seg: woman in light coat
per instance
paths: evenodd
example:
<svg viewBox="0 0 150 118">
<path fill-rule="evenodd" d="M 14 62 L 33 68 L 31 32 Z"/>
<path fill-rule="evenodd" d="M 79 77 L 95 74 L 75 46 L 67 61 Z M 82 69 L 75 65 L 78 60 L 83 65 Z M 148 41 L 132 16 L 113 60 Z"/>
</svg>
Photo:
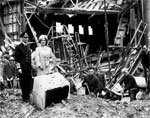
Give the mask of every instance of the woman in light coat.
<svg viewBox="0 0 150 118">
<path fill-rule="evenodd" d="M 37 76 L 44 75 L 48 74 L 52 72 L 52 68 L 53 69 L 56 67 L 57 61 L 55 56 L 52 51 L 50 47 L 46 46 L 47 40 L 47 36 L 45 35 L 41 35 L 39 38 L 39 40 L 40 46 L 37 47 L 35 51 L 35 61 L 37 69 Z"/>
</svg>

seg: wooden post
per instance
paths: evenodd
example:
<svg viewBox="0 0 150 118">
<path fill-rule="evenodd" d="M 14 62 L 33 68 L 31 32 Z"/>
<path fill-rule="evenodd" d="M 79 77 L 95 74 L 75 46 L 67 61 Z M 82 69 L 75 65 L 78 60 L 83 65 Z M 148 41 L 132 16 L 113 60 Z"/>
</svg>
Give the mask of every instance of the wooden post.
<svg viewBox="0 0 150 118">
<path fill-rule="evenodd" d="M 20 33 L 25 31 L 25 17 L 22 16 L 24 15 L 21 15 L 20 19 L 21 18 L 22 25 L 21 30 L 19 33 Z M 25 14 L 24 13 L 24 2 L 25 4 L 24 0 L 22 0 L 20 4 L 21 9 L 19 10 L 21 10 L 21 14 Z"/>
<path fill-rule="evenodd" d="M 145 23 L 150 24 L 150 0 L 141 0 L 142 4 L 142 5 L 143 10 L 142 8 L 143 12 L 142 10 L 144 22 L 147 22 Z M 150 27 L 148 27 L 148 33 L 149 31 L 148 36 L 145 36 L 145 41 L 149 50 L 150 50 Z M 148 83 L 148 92 L 150 98 L 150 78 L 149 76 Z M 149 69 L 148 69 L 150 72 L 150 63 L 149 65 Z M 149 56 L 149 61 L 150 59 L 150 54 Z"/>
<path fill-rule="evenodd" d="M 107 8 L 106 4 L 106 0 L 104 0 L 104 4 L 105 18 L 105 25 L 104 23 L 105 31 L 105 36 L 107 48 L 108 59 L 109 67 L 109 75 L 111 70 L 110 65 L 110 61 L 109 48 L 109 39 L 108 28 L 107 15 L 106 11 L 107 12 L 106 10 Z"/>
<path fill-rule="evenodd" d="M 78 60 L 80 69 L 79 78 L 82 74 L 82 71 L 81 73 L 82 67 L 81 62 L 81 58 L 78 45 L 77 42 L 78 38 L 77 40 L 78 36 L 77 31 L 75 34 L 76 40 L 75 41 L 75 45 L 77 50 L 78 56 Z"/>
<path fill-rule="evenodd" d="M 37 45 L 38 46 L 39 46 L 38 39 L 36 35 L 36 33 L 31 25 L 31 24 L 25 12 L 24 15 L 26 19 L 32 33 L 34 38 Z"/>
</svg>

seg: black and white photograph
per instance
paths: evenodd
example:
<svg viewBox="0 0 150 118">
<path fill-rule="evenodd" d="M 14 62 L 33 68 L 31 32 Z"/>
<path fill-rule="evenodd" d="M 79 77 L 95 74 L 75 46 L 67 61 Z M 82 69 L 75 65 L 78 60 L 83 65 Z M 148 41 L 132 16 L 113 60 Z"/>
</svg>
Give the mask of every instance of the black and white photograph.
<svg viewBox="0 0 150 118">
<path fill-rule="evenodd" d="M 150 0 L 0 0 L 0 118 L 150 118 Z"/>
</svg>

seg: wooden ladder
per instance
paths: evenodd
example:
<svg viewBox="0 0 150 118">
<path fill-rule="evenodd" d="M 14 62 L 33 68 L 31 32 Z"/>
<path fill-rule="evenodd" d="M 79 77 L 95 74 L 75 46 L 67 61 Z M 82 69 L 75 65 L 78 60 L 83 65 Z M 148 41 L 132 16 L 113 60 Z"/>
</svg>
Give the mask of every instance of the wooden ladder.
<svg viewBox="0 0 150 118">
<path fill-rule="evenodd" d="M 137 29 L 136 29 L 134 34 L 131 40 L 128 44 L 124 54 L 121 61 L 120 60 L 120 64 L 116 67 L 115 72 L 113 75 L 115 77 L 117 73 L 119 73 L 123 67 L 126 67 L 129 68 L 129 73 L 132 74 L 135 72 L 135 68 L 136 69 L 139 62 L 139 56 L 141 52 L 141 49 L 134 57 L 133 64 L 130 66 L 132 67 L 128 67 L 128 63 L 129 64 L 131 60 L 130 59 L 132 58 L 130 58 L 132 54 L 133 50 L 133 48 L 131 47 L 135 46 L 139 46 L 142 39 L 143 35 L 144 34 L 146 33 L 146 29 L 147 29 L 149 25 L 145 23 L 141 20 L 138 25 Z M 110 83 L 107 87 L 109 88 L 113 88 L 115 86 L 111 87 L 111 85 L 114 81 L 114 78 L 113 78 Z M 121 75 L 117 78 L 117 82 L 115 83 L 117 83 L 122 79 L 122 75 Z M 133 44 L 133 43 L 135 40 L 138 35 L 138 41 L 136 45 Z"/>
<path fill-rule="evenodd" d="M 147 26 L 149 25 L 145 23 L 141 20 L 136 30 L 135 31 L 135 32 L 131 40 L 128 44 L 127 46 L 124 54 L 121 61 L 120 62 L 120 63 L 117 68 L 118 69 L 121 65 L 122 67 L 122 64 L 126 61 L 127 61 L 128 58 L 126 57 L 129 57 L 131 53 L 132 48 L 131 47 L 136 45 L 140 45 L 140 43 L 142 39 L 144 33 L 146 33 L 146 29 L 149 28 Z M 139 37 L 138 40 L 137 44 L 133 44 L 133 43 L 137 36 Z"/>
<path fill-rule="evenodd" d="M 128 20 L 129 19 L 124 16 L 121 16 L 118 27 L 116 35 L 114 42 L 114 44 L 119 46 L 123 46 L 123 39 L 127 30 Z"/>
</svg>

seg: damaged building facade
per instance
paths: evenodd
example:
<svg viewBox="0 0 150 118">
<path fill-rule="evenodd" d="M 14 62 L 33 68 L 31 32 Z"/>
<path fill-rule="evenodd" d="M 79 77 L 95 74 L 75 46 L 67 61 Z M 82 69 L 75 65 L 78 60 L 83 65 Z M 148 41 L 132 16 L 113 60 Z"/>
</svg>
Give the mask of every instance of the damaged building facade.
<svg viewBox="0 0 150 118">
<path fill-rule="evenodd" d="M 109 68 L 109 70 L 116 67 L 116 63 L 119 69 L 115 69 L 115 74 L 117 74 L 120 68 L 124 66 L 130 67 L 130 72 L 134 73 L 139 61 L 138 58 L 139 53 L 136 53 L 136 57 L 134 54 L 134 60 L 130 58 L 125 58 L 123 51 L 127 52 L 131 49 L 129 48 L 138 45 L 142 46 L 146 44 L 148 47 L 148 38 L 147 34 L 149 25 L 148 24 L 148 19 L 145 14 L 147 10 L 144 6 L 149 2 L 141 0 L 21 0 L 3 0 L 1 3 L 1 18 L 7 34 L 10 37 L 11 41 L 20 41 L 19 36 L 21 32 L 26 31 L 30 37 L 31 49 L 34 51 L 38 41 L 38 37 L 42 34 L 46 34 L 49 37 L 48 44 L 52 49 L 57 58 L 58 58 L 63 62 L 68 64 L 75 70 L 79 67 L 80 71 L 93 64 L 101 69 Z M 5 32 L 1 39 L 5 39 Z M 1 40 L 1 45 L 3 44 L 3 40 Z M 128 57 L 131 57 L 130 52 Z M 120 60 L 121 55 L 123 57 Z"/>
<path fill-rule="evenodd" d="M 149 72 L 150 64 L 150 52 L 148 49 L 150 46 L 149 21 L 149 0 L 2 0 L 0 3 L 0 19 L 0 51 L 5 52 L 9 46 L 14 50 L 15 46 L 21 42 L 20 34 L 25 31 L 29 36 L 29 41 L 27 45 L 32 49 L 32 52 L 34 52 L 39 43 L 39 37 L 43 34 L 47 35 L 48 39 L 47 45 L 51 48 L 56 57 L 57 62 L 54 72 L 48 73 L 42 76 L 33 75 L 34 84 L 31 98 L 31 102 L 38 108 L 38 107 L 43 110 L 48 106 L 50 106 L 46 111 L 45 115 L 52 113 L 51 117 L 57 117 L 59 113 L 62 115 L 66 115 L 64 111 L 66 110 L 73 114 L 73 117 L 81 115 L 94 117 L 93 115 L 99 113 L 104 114 L 103 110 L 119 115 L 123 118 L 123 113 L 127 114 L 127 117 L 136 113 L 137 117 L 139 117 L 139 113 L 144 111 L 149 115 L 150 108 L 147 107 L 149 102 L 143 101 L 146 107 L 142 106 L 136 107 L 134 103 L 133 109 L 126 110 L 127 106 L 132 104 L 126 104 L 126 102 L 118 101 L 130 96 L 130 92 L 123 92 L 124 84 L 122 87 L 121 82 L 125 76 L 125 72 L 133 76 L 138 87 L 139 93 L 144 94 L 137 100 L 146 100 L 150 98 L 146 98 L 150 91 L 150 70 Z M 16 110 L 18 114 L 12 112 L 11 116 L 15 116 L 21 114 L 28 116 L 40 115 L 42 117 L 41 112 L 36 110 L 32 104 L 28 104 L 25 106 L 20 100 L 15 98 L 14 102 L 19 101 L 21 105 Z M 85 84 L 85 88 L 83 83 L 86 75 L 90 75 L 90 71 L 92 71 L 94 75 L 98 74 L 97 87 L 101 86 L 101 91 L 92 96 L 92 91 L 89 90 L 90 85 Z M 51 97 L 56 102 L 63 102 L 58 110 L 56 106 L 53 107 L 53 101 L 51 101 Z M 30 106 L 31 109 L 23 110 L 20 108 L 23 104 L 25 108 Z M 80 106 L 82 104 L 88 113 L 84 112 Z M 86 92 L 86 87 L 90 96 L 85 96 Z M 12 90 L 12 93 L 18 94 L 19 91 Z M 62 97 L 63 99 L 70 99 L 67 101 L 61 101 Z M 15 109 L 16 105 L 9 104 Z M 89 105 L 84 103 L 88 103 L 88 99 L 90 99 Z M 1 102 L 1 105 L 5 106 L 4 102 Z M 102 79 L 104 80 L 99 82 L 98 79 Z M 110 111 L 107 108 L 113 107 Z M 73 112 L 68 111 L 69 107 Z M 136 104 L 141 105 L 136 100 Z M 10 96 L 11 104 L 13 101 Z M 119 86 L 122 90 L 118 90 Z M 117 102 L 113 103 L 117 98 Z M 104 105 L 100 105 L 103 103 L 104 101 Z M 4 111 L 10 111 L 1 109 Z M 60 112 L 59 109 L 64 112 Z M 87 109 L 91 109 L 88 112 Z M 98 117 L 103 115 L 97 115 Z M 1 96 L 6 100 L 5 97 Z"/>
<path fill-rule="evenodd" d="M 80 1 L 70 0 L 63 1 L 55 0 L 27 0 L 23 1 L 15 0 L 3 0 L 1 7 L 1 11 L 5 11 L 1 14 L 3 23 L 6 28 L 6 32 L 8 33 L 12 40 L 19 40 L 19 35 L 23 30 L 27 30 L 32 38 L 29 40 L 34 41 L 35 39 L 30 27 L 28 28 L 24 28 L 29 24 L 25 20 L 27 19 L 20 14 L 26 14 L 29 19 L 31 26 L 35 32 L 37 38 L 41 34 L 48 34 L 49 38 L 57 35 L 61 35 L 63 26 L 65 26 L 68 31 L 67 33 L 74 37 L 76 31 L 78 32 L 81 41 L 84 48 L 89 44 L 90 53 L 96 53 L 102 46 L 102 50 L 106 50 L 108 45 L 126 46 L 132 37 L 134 32 L 138 25 L 141 19 L 143 19 L 143 1 L 137 0 L 99 0 L 101 1 L 93 0 L 95 1 L 89 0 L 78 0 Z M 59 58 L 62 53 L 62 47 L 56 46 L 54 50 L 57 54 Z M 109 44 L 107 44 L 106 36 L 108 34 Z M 54 40 L 58 43 L 60 41 Z M 13 14 L 12 16 L 7 14 Z M 106 20 L 105 13 L 107 17 Z M 13 29 L 13 31 L 10 30 Z M 24 5 L 24 10 L 23 8 Z"/>
</svg>

